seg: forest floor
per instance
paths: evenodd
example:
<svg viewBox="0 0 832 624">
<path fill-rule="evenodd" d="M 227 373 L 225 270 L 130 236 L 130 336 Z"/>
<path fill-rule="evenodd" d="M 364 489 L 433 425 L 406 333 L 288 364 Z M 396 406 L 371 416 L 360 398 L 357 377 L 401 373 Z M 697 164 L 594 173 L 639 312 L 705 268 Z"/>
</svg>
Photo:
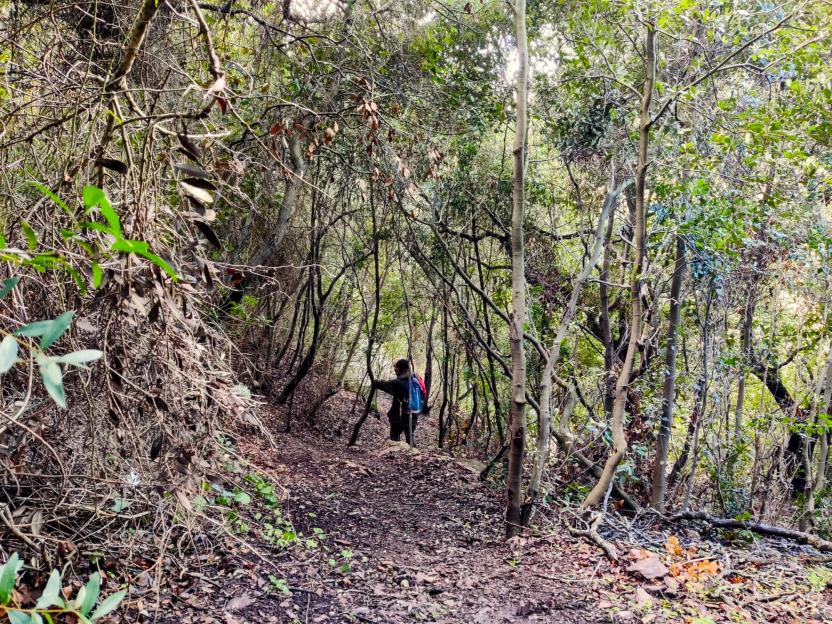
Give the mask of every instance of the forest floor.
<svg viewBox="0 0 832 624">
<path fill-rule="evenodd" d="M 214 549 L 200 557 L 200 567 L 185 574 L 151 606 L 151 600 L 134 602 L 134 621 L 217 623 L 378 623 L 429 622 L 485 624 L 512 622 L 615 623 L 832 622 L 832 571 L 819 553 L 784 542 L 753 540 L 739 548 L 718 536 L 682 528 L 681 535 L 627 531 L 612 535 L 625 558 L 612 565 L 595 546 L 573 538 L 557 523 L 507 542 L 502 539 L 502 496 L 479 482 L 475 471 L 443 451 L 386 442 L 384 422 L 368 419 L 358 447 L 345 447 L 353 417 L 354 398 L 344 391 L 331 399 L 318 415 L 318 432 L 286 433 L 283 417 L 273 410 L 266 413 L 275 446 L 257 434 L 238 439 L 236 450 L 248 465 L 249 496 L 225 515 L 229 526 L 221 553 Z M 421 438 L 430 437 L 430 426 L 419 425 Z"/>
</svg>

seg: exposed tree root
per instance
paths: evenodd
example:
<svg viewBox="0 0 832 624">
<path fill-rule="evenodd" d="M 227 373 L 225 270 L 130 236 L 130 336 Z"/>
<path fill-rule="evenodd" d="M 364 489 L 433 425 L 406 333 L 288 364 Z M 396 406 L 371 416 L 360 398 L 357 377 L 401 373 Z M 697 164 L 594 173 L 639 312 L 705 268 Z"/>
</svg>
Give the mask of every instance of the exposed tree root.
<svg viewBox="0 0 832 624">
<path fill-rule="evenodd" d="M 601 513 L 595 512 L 587 529 L 577 529 L 567 524 L 567 528 L 570 534 L 574 537 L 579 537 L 587 540 L 593 543 L 599 547 L 611 561 L 618 561 L 619 555 L 615 547 L 609 542 L 600 536 L 598 530 L 605 516 Z"/>
<path fill-rule="evenodd" d="M 826 540 L 806 532 L 776 526 L 725 518 L 716 517 L 701 511 L 686 511 L 669 517 L 670 521 L 689 520 L 700 520 L 717 527 L 752 531 L 759 534 L 780 537 L 794 540 L 800 543 L 810 545 L 822 552 L 832 552 L 832 542 Z"/>
</svg>

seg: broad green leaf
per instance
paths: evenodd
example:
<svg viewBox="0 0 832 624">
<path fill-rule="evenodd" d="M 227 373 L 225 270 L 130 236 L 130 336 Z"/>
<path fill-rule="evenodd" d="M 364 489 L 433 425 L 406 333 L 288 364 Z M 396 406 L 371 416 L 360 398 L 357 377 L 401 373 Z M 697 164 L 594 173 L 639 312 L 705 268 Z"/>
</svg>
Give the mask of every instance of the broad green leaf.
<svg viewBox="0 0 832 624">
<path fill-rule="evenodd" d="M 30 623 L 28 624 L 43 624 L 43 619 L 39 613 L 32 613 L 31 616 Z M 50 624 L 51 624 L 51 617 L 50 619 Z M 47 617 L 49 617 L 48 614 Z"/>
<path fill-rule="evenodd" d="M 19 336 L 32 337 L 36 337 L 44 335 L 48 331 L 52 324 L 52 321 L 48 320 L 44 321 L 37 321 L 26 325 L 14 331 L 13 334 Z"/>
<path fill-rule="evenodd" d="M 5 238 L 4 235 L 0 234 L 0 249 L 4 249 L 7 247 L 7 243 Z"/>
<path fill-rule="evenodd" d="M 80 366 L 86 363 L 100 359 L 103 355 L 103 351 L 93 349 L 81 350 L 64 355 L 55 359 L 60 363 L 67 364 L 76 366 Z"/>
<path fill-rule="evenodd" d="M 42 380 L 47 391 L 59 407 L 66 408 L 66 402 L 65 391 L 62 379 L 62 372 L 60 366 L 55 359 L 38 354 L 36 355 Z"/>
<path fill-rule="evenodd" d="M 15 584 L 18 572 L 22 568 L 23 563 L 19 558 L 17 553 L 13 553 L 6 563 L 0 569 L 0 605 L 7 605 L 11 596 L 11 592 Z"/>
<path fill-rule="evenodd" d="M 113 234 L 118 237 L 122 236 L 119 217 L 111 205 L 105 197 L 99 205 L 99 209 L 104 217 L 107 221 Z"/>
<path fill-rule="evenodd" d="M 154 253 L 147 251 L 139 251 L 138 254 L 149 260 L 163 271 L 174 280 L 177 276 L 175 270 L 165 261 Z"/>
<path fill-rule="evenodd" d="M 107 615 L 116 609 L 120 604 L 126 595 L 127 593 L 124 589 L 106 598 L 93 613 L 90 617 L 90 620 L 94 621 Z"/>
<path fill-rule="evenodd" d="M 136 253 L 137 248 L 135 244 L 134 245 L 135 241 L 123 239 L 117 239 L 113 244 L 111 248 L 113 251 L 117 251 L 125 253 Z"/>
<path fill-rule="evenodd" d="M 109 228 L 103 224 L 95 222 L 87 222 L 80 226 L 84 229 L 99 231 L 106 234 L 113 235 Z"/>
<path fill-rule="evenodd" d="M 21 226 L 23 230 L 24 235 L 27 241 L 27 245 L 30 251 L 34 251 L 38 247 L 38 242 L 37 237 L 33 229 L 25 220 L 21 220 Z"/>
<path fill-rule="evenodd" d="M 18 344 L 16 339 L 11 335 L 6 335 L 0 343 L 0 374 L 6 373 L 14 364 L 16 360 L 18 352 Z"/>
<path fill-rule="evenodd" d="M 92 276 L 92 282 L 93 288 L 98 288 L 101 286 L 103 279 L 103 272 L 99 264 L 94 261 L 91 268 Z"/>
<path fill-rule="evenodd" d="M 83 589 L 84 590 L 83 597 L 80 591 L 77 602 L 80 613 L 85 616 L 91 611 L 98 599 L 100 588 L 100 575 L 96 572 L 91 577 Z"/>
<path fill-rule="evenodd" d="M 2 289 L 0 289 L 0 299 L 4 298 L 20 281 L 20 277 L 16 277 L 8 278 L 4 280 Z"/>
<path fill-rule="evenodd" d="M 110 232 L 117 237 L 121 237 L 121 230 L 119 218 L 103 191 L 95 186 L 88 185 L 83 188 L 83 198 L 85 207 L 88 211 L 97 206 L 102 215 L 108 223 Z"/>
<path fill-rule="evenodd" d="M 11 611 L 7 611 L 6 615 L 7 615 L 10 624 L 31 624 L 32 620 L 29 614 L 19 611 L 13 610 Z"/>
<path fill-rule="evenodd" d="M 83 188 L 82 194 L 84 205 L 87 211 L 97 206 L 104 196 L 104 192 L 100 188 L 90 185 L 88 185 Z"/>
<path fill-rule="evenodd" d="M 139 240 L 127 240 L 126 238 L 126 242 L 130 244 L 133 253 L 139 254 L 149 251 L 149 246 L 147 242 Z"/>
<path fill-rule="evenodd" d="M 62 314 L 52 321 L 50 328 L 42 334 L 42 337 L 40 343 L 40 347 L 45 350 L 61 337 L 69 327 L 72 321 L 74 315 L 74 311 L 67 311 Z"/>
<path fill-rule="evenodd" d="M 56 606 L 64 607 L 64 602 L 61 593 L 61 573 L 57 570 L 52 570 L 46 586 L 43 591 L 35 606 L 36 609 L 44 609 L 51 606 Z"/>
</svg>

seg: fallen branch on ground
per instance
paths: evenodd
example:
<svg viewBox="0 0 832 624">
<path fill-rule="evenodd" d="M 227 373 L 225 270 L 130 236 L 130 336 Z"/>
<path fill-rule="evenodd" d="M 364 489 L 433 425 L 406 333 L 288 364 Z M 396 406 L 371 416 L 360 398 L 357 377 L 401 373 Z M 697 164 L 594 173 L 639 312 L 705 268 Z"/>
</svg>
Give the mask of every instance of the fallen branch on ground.
<svg viewBox="0 0 832 624">
<path fill-rule="evenodd" d="M 567 524 L 567 529 L 572 536 L 586 539 L 595 544 L 604 551 L 605 555 L 612 561 L 618 561 L 619 557 L 617 550 L 612 544 L 600 536 L 598 530 L 604 518 L 604 514 L 598 513 L 594 513 L 591 521 L 587 529 L 577 529 Z"/>
<path fill-rule="evenodd" d="M 716 527 L 745 530 L 751 531 L 759 534 L 785 538 L 793 540 L 799 543 L 810 545 L 822 552 L 832 552 L 832 542 L 826 540 L 806 532 L 770 525 L 727 518 L 721 518 L 699 511 L 686 511 L 669 517 L 670 521 L 689 520 L 699 520 L 704 521 Z"/>
</svg>

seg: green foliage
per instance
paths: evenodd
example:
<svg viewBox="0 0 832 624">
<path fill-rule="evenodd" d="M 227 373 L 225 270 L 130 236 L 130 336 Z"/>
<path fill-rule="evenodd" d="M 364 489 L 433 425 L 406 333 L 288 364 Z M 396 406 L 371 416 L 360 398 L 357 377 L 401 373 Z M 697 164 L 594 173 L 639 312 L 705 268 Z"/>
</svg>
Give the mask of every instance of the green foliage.
<svg viewBox="0 0 832 624">
<path fill-rule="evenodd" d="M 832 582 L 832 570 L 829 569 L 822 566 L 814 566 L 807 568 L 807 575 L 812 591 L 819 593 L 824 591 Z"/>
<path fill-rule="evenodd" d="M 92 349 L 82 350 L 59 356 L 48 356 L 44 351 L 53 345 L 70 327 L 74 313 L 68 311 L 51 320 L 33 322 L 15 330 L 12 334 L 7 334 L 0 343 L 0 374 L 7 373 L 17 362 L 20 346 L 29 348 L 32 358 L 37 365 L 43 383 L 48 393 L 58 406 L 67 408 L 61 364 L 69 365 L 80 368 L 86 368 L 85 364 L 99 359 L 104 355 L 101 351 Z M 25 341 L 21 341 L 16 338 L 41 338 L 37 346 Z"/>
<path fill-rule="evenodd" d="M 96 572 L 90 577 L 87 583 L 80 588 L 74 599 L 66 599 L 62 592 L 61 571 L 53 570 L 34 607 L 25 607 L 15 602 L 13 591 L 18 579 L 18 575 L 24 564 L 14 552 L 9 559 L 0 569 L 0 615 L 5 615 L 10 624 L 41 624 L 45 621 L 51 624 L 57 621 L 60 616 L 71 615 L 83 624 L 89 624 L 105 617 L 117 609 L 127 593 L 124 589 L 107 597 L 95 608 L 100 596 L 101 576 Z"/>
<path fill-rule="evenodd" d="M 269 575 L 269 580 L 271 585 L 273 589 L 280 593 L 284 595 L 291 595 L 291 593 L 287 580 L 283 578 L 279 578 L 273 575 Z"/>
<path fill-rule="evenodd" d="M 275 493 L 275 486 L 258 473 L 250 473 L 245 476 L 245 481 L 254 487 L 260 497 L 265 501 L 267 506 L 272 509 L 277 509 L 279 506 L 279 500 Z"/>
</svg>

